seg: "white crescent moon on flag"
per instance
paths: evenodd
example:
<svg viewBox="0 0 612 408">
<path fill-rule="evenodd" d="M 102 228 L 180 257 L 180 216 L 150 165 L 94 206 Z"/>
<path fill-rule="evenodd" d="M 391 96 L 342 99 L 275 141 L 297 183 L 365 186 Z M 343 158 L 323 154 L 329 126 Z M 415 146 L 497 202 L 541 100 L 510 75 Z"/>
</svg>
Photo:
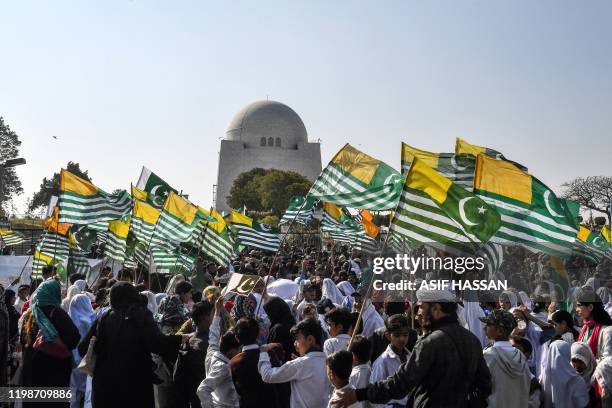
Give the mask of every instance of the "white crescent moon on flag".
<svg viewBox="0 0 612 408">
<path fill-rule="evenodd" d="M 543 197 L 545 205 L 550 214 L 555 217 L 561 217 L 564 215 L 561 215 L 555 212 L 550 205 L 549 201 L 550 191 L 551 190 L 547 190 L 544 194 Z"/>
<path fill-rule="evenodd" d="M 158 197 L 156 192 L 161 186 L 162 185 L 157 185 L 152 188 L 150 193 L 152 197 L 152 201 L 154 201 L 157 205 L 161 206 L 165 205 L 164 204 L 163 200 L 161 203 L 158 201 L 159 197 Z"/>
<path fill-rule="evenodd" d="M 451 163 L 452 167 L 456 169 L 457 170 L 462 171 L 466 169 L 466 167 L 462 167 L 457 164 L 455 156 L 453 155 L 451 158 Z"/>
<path fill-rule="evenodd" d="M 474 197 L 465 197 L 460 200 L 458 205 L 460 218 L 466 225 L 473 226 L 478 225 L 478 223 L 475 223 L 469 220 L 466 216 L 464 208 L 465 204 L 471 199 L 476 198 Z"/>
<path fill-rule="evenodd" d="M 603 246 L 597 242 L 601 239 L 603 238 L 600 236 L 596 236 L 598 237 L 594 238 L 592 242 L 594 246 L 598 247 L 599 248 Z"/>
</svg>

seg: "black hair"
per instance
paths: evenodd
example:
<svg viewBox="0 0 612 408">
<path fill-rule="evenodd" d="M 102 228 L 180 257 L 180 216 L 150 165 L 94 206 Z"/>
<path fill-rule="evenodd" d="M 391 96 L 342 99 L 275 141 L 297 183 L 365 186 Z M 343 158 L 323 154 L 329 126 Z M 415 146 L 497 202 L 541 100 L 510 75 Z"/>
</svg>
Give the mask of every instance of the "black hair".
<svg viewBox="0 0 612 408">
<path fill-rule="evenodd" d="M 233 331 L 229 330 L 221 336 L 220 341 L 219 348 L 221 353 L 225 354 L 232 349 L 240 349 L 240 344 L 235 335 Z"/>
<path fill-rule="evenodd" d="M 362 332 L 363 324 L 363 320 L 359 322 L 359 325 L 357 325 L 359 314 L 359 312 L 355 311 L 356 312 L 351 312 L 351 325 L 353 328 L 354 333 L 358 334 Z"/>
<path fill-rule="evenodd" d="M 192 295 L 192 299 L 194 303 L 196 303 L 202 301 L 202 299 L 203 295 L 201 291 L 194 291 Z"/>
<path fill-rule="evenodd" d="M 440 304 L 440 310 L 444 313 L 449 314 L 453 314 L 457 312 L 458 306 L 456 302 L 434 302 Z"/>
<path fill-rule="evenodd" d="M 134 280 L 134 273 L 132 269 L 128 268 L 123 268 L 117 272 L 117 279 L 120 280 Z"/>
<path fill-rule="evenodd" d="M 553 322 L 558 323 L 565 322 L 569 331 L 571 332 L 573 336 L 575 341 L 577 340 L 579 335 L 577 331 L 574 327 L 574 322 L 572 317 L 570 313 L 566 311 L 562 310 L 557 310 L 552 314 L 551 319 Z"/>
<path fill-rule="evenodd" d="M 10 289 L 6 289 L 4 293 L 4 298 L 6 306 L 9 307 L 13 306 L 15 295 L 16 297 L 15 291 L 14 291 Z"/>
<path fill-rule="evenodd" d="M 400 300 L 396 300 L 390 299 L 385 303 L 384 308 L 385 313 L 387 316 L 391 316 L 397 314 L 403 314 L 405 310 L 404 306 L 405 306 L 404 302 Z"/>
<path fill-rule="evenodd" d="M 187 293 L 191 290 L 193 289 L 193 287 L 191 283 L 187 281 L 181 281 L 176 284 L 176 285 L 174 290 L 175 294 L 181 295 Z"/>
<path fill-rule="evenodd" d="M 312 335 L 315 340 L 315 344 L 320 346 L 322 342 L 322 338 L 323 330 L 318 320 L 309 318 L 299 322 L 295 326 L 291 328 L 291 334 L 297 337 L 297 334 L 301 333 L 305 338 Z"/>
<path fill-rule="evenodd" d="M 192 310 L 191 316 L 193 321 L 196 325 L 203 319 L 210 316 L 211 313 L 213 312 L 214 306 L 213 304 L 206 300 L 205 301 L 201 301 L 194 304 Z"/>
<path fill-rule="evenodd" d="M 346 381 L 349 379 L 352 369 L 352 353 L 348 351 L 344 350 L 340 350 L 333 353 L 327 357 L 326 361 L 329 368 L 335 376 L 344 381 Z"/>
<path fill-rule="evenodd" d="M 407 317 L 403 314 L 396 314 L 388 317 L 385 321 L 385 325 L 386 331 L 391 333 L 400 331 L 405 330 L 409 328 L 409 322 Z"/>
<path fill-rule="evenodd" d="M 49 265 L 47 265 L 42 268 L 42 272 L 43 278 L 46 278 L 55 274 L 56 270 L 55 266 Z"/>
<path fill-rule="evenodd" d="M 612 325 L 612 319 L 608 313 L 605 310 L 601 301 L 591 302 L 581 301 L 579 300 L 580 304 L 586 306 L 593 305 L 593 309 L 590 314 L 591 320 L 594 320 L 597 324 L 601 324 L 603 326 L 607 326 Z"/>
<path fill-rule="evenodd" d="M 138 284 L 134 286 L 136 287 L 134 288 L 136 288 L 138 292 L 142 292 L 148 289 L 146 287 L 144 284 Z"/>
<path fill-rule="evenodd" d="M 316 284 L 312 283 L 306 283 L 303 287 L 303 293 L 308 292 L 314 290 L 316 291 Z"/>
<path fill-rule="evenodd" d="M 84 274 L 76 273 L 71 275 L 70 274 L 69 280 L 71 285 L 72 285 L 78 280 L 85 280 L 85 276 Z"/>
<path fill-rule="evenodd" d="M 247 345 L 255 343 L 259 334 L 259 327 L 258 322 L 254 319 L 250 317 L 242 317 L 237 321 L 235 328 L 235 334 L 237 339 L 241 345 Z"/>
<path fill-rule="evenodd" d="M 335 325 L 340 324 L 342 327 L 342 333 L 347 333 L 351 326 L 352 319 L 350 310 L 346 308 L 335 308 L 325 314 L 325 320 L 327 323 L 331 323 Z"/>
<path fill-rule="evenodd" d="M 372 352 L 372 342 L 366 337 L 358 335 L 354 339 L 352 343 L 350 351 L 355 357 L 358 362 L 364 364 L 370 360 Z"/>
<path fill-rule="evenodd" d="M 524 355 L 525 355 L 526 359 L 529 359 L 533 351 L 533 348 L 529 340 L 520 336 L 511 336 L 511 338 L 515 344 L 519 346 L 522 350 Z"/>
</svg>

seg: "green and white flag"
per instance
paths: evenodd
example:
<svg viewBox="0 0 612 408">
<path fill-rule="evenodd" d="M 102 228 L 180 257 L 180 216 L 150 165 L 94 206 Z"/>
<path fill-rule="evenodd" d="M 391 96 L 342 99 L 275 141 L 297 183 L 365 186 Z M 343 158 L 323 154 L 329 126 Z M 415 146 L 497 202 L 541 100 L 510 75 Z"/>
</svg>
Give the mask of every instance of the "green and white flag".
<svg viewBox="0 0 612 408">
<path fill-rule="evenodd" d="M 454 183 L 470 191 L 473 189 L 473 184 L 475 168 L 475 157 L 467 154 L 445 153 L 435 153 L 423 150 L 417 149 L 402 142 L 402 153 L 401 158 L 402 174 L 407 174 L 415 158 L 422 160 L 426 164 L 440 173 Z"/>
<path fill-rule="evenodd" d="M 183 198 L 174 192 L 170 192 L 157 221 L 151 240 L 151 245 L 164 248 L 170 252 L 174 251 L 181 243 L 188 241 L 199 224 L 205 216 L 200 209 Z"/>
<path fill-rule="evenodd" d="M 238 242 L 243 245 L 268 251 L 277 251 L 280 243 L 280 231 L 265 224 L 259 223 L 243 214 L 232 211 L 227 218 L 226 222 L 235 228 Z"/>
<path fill-rule="evenodd" d="M 22 243 L 26 242 L 25 236 L 22 233 L 10 230 L 0 230 L 0 249 L 6 246 L 10 246 L 22 244 Z"/>
<path fill-rule="evenodd" d="M 500 227 L 500 216 L 494 209 L 472 193 L 448 179 L 419 159 L 415 158 L 406 177 L 400 201 L 391 221 L 391 232 L 402 236 L 412 241 L 431 245 L 452 253 L 473 253 L 477 245 L 488 241 Z"/>
<path fill-rule="evenodd" d="M 90 270 L 90 265 L 86 256 L 86 252 L 82 251 L 75 247 L 76 248 L 70 248 L 70 253 L 68 262 L 67 267 L 67 272 L 69 276 L 77 273 L 87 275 Z"/>
<path fill-rule="evenodd" d="M 119 219 L 129 214 L 131 207 L 131 197 L 124 189 L 114 194 L 109 194 L 99 189 L 91 183 L 63 169 L 60 174 L 60 195 L 58 204 L 59 212 L 59 223 L 78 224 L 90 224 Z"/>
<path fill-rule="evenodd" d="M 195 262 L 196 258 L 180 248 L 174 252 L 169 252 L 162 248 L 154 246 L 150 248 L 151 257 L 154 265 L 157 272 L 162 273 L 178 273 L 191 271 Z"/>
<path fill-rule="evenodd" d="M 494 242 L 505 244 L 520 244 L 529 249 L 561 257 L 571 256 L 578 231 L 578 217 L 579 205 L 574 202 L 557 198 L 553 191 L 536 178 L 526 173 L 510 162 L 489 157 L 480 153 L 477 157 L 474 185 L 474 192 L 499 212 L 501 216 L 501 226 L 493 238 Z"/>
<path fill-rule="evenodd" d="M 310 224 L 314 218 L 315 204 L 317 200 L 312 197 L 293 196 L 290 201 L 287 209 L 279 222 L 279 225 L 290 224 L 295 218 L 295 222 L 304 225 Z"/>
<path fill-rule="evenodd" d="M 67 262 L 69 257 L 69 241 L 67 237 L 54 233 L 49 232 L 45 232 L 42 236 L 36 247 L 36 249 L 39 253 L 47 256 L 56 261 L 63 262 Z"/>
<path fill-rule="evenodd" d="M 128 218 L 125 220 L 117 220 L 109 222 L 108 236 L 105 249 L 105 254 L 106 256 L 119 262 L 123 262 L 126 257 L 127 241 L 130 225 L 130 219 Z"/>
<path fill-rule="evenodd" d="M 187 243 L 199 248 L 204 256 L 220 265 L 227 265 L 236 255 L 235 241 L 223 217 L 213 208 L 210 212 L 204 212 L 213 221 L 201 221 L 200 225 L 194 234 L 193 239 Z"/>
<path fill-rule="evenodd" d="M 346 144 L 332 159 L 315 181 L 307 196 L 341 206 L 360 209 L 377 210 L 391 209 L 396 207 L 402 188 L 402 175 L 383 162 L 375 159 L 347 144 Z"/>
<path fill-rule="evenodd" d="M 136 238 L 143 243 L 149 243 L 151 239 L 161 212 L 151 205 L 143 201 L 135 199 L 132 211 L 131 223 L 130 227 Z"/>
<path fill-rule="evenodd" d="M 574 245 L 574 254 L 582 257 L 594 264 L 597 264 L 602 261 L 607 252 L 610 248 L 610 244 L 606 240 L 603 235 L 592 232 L 587 228 L 581 225 L 580 224 L 576 241 Z"/>
<path fill-rule="evenodd" d="M 149 169 L 143 166 L 139 179 L 137 183 L 136 187 L 146 193 L 146 202 L 159 210 L 161 210 L 170 192 L 178 193 L 178 191 L 173 188 L 167 183 Z"/>
</svg>

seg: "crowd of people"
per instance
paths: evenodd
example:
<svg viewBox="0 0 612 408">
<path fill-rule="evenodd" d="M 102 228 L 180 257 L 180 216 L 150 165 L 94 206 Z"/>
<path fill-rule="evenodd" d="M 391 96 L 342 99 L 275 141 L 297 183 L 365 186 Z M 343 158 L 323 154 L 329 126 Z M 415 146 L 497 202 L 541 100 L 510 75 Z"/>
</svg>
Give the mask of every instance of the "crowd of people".
<svg viewBox="0 0 612 408">
<path fill-rule="evenodd" d="M 68 284 L 59 280 L 53 267 L 45 267 L 42 278 L 12 290 L 0 288 L 1 386 L 68 387 L 72 390 L 70 403 L 49 403 L 44 406 L 97 407 L 242 407 L 303 408 L 348 407 L 536 407 L 575 408 L 612 406 L 612 264 L 606 260 L 596 266 L 586 266 L 573 259 L 564 262 L 571 284 L 561 296 L 549 256 L 508 249 L 497 278 L 506 278 L 512 289 L 498 293 L 453 292 L 449 290 L 420 290 L 415 293 L 369 293 L 368 258 L 344 245 L 325 249 L 286 245 L 277 257 L 254 250 L 244 253 L 226 268 L 202 263 L 194 276 L 175 275 L 166 279 L 126 268 L 113 273 L 105 267 L 90 286 L 83 275 L 70 275 Z M 226 290 L 232 272 L 262 277 L 250 292 L 237 294 Z M 441 271 L 418 271 L 413 280 L 439 278 Z M 24 401 L 15 406 L 40 406 Z"/>
</svg>

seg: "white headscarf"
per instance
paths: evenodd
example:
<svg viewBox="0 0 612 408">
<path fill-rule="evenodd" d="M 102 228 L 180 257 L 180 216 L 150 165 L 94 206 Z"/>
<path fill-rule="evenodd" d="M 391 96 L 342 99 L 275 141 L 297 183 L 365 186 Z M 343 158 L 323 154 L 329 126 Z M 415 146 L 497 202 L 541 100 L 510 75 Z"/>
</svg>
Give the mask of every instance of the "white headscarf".
<svg viewBox="0 0 612 408">
<path fill-rule="evenodd" d="M 162 292 L 163 293 L 159 293 L 155 294 L 155 298 L 157 306 L 159 306 L 163 299 L 167 297 L 167 294 Z"/>
<path fill-rule="evenodd" d="M 286 300 L 290 300 L 294 299 L 296 295 L 299 290 L 299 285 L 291 280 L 285 279 L 278 279 L 273 282 L 269 283 L 266 290 L 269 295 L 280 297 L 282 299 Z"/>
<path fill-rule="evenodd" d="M 79 331 L 81 338 L 85 337 L 95 318 L 95 314 L 91 304 L 90 298 L 84 294 L 77 294 L 71 300 L 68 313 L 73 322 Z"/>
<path fill-rule="evenodd" d="M 532 301 L 530 297 L 528 296 L 526 292 L 522 291 L 521 290 L 518 294 L 519 297 L 522 304 L 523 305 L 529 309 L 530 312 L 532 309 Z"/>
<path fill-rule="evenodd" d="M 336 285 L 340 292 L 345 296 L 350 296 L 353 292 L 354 294 L 355 290 L 353 286 L 347 281 L 341 281 Z"/>
<path fill-rule="evenodd" d="M 557 340 L 550 343 L 546 364 L 542 373 L 541 382 L 543 392 L 545 408 L 569 408 L 582 407 L 586 406 L 589 401 L 588 390 L 583 380 L 570 363 L 571 359 L 571 352 L 570 347 L 564 340 Z"/>
<path fill-rule="evenodd" d="M 597 364 L 596 360 L 590 348 L 587 344 L 578 342 L 574 342 L 571 346 L 571 359 L 577 359 L 581 361 L 585 364 L 586 368 L 584 372 L 579 374 L 585 382 L 588 389 L 591 385 L 591 379 L 594 371 Z"/>
<path fill-rule="evenodd" d="M 603 358 L 598 363 L 594 371 L 593 379 L 597 381 L 600 387 L 605 390 L 605 393 L 608 394 L 612 393 L 612 357 L 606 352 Z"/>
<path fill-rule="evenodd" d="M 504 291 L 500 294 L 500 298 L 508 298 L 508 299 L 510 303 L 510 308 L 508 311 L 512 313 L 512 312 L 517 306 L 517 300 L 518 302 L 517 296 L 514 292 L 510 291 Z"/>
<path fill-rule="evenodd" d="M 158 309 L 158 307 L 155 294 L 152 292 L 148 290 L 144 291 L 140 293 L 144 295 L 147 297 L 148 304 L 147 302 L 147 307 L 151 312 L 154 316 L 157 313 Z"/>
<path fill-rule="evenodd" d="M 61 305 L 63 310 L 68 312 L 72 298 L 78 294 L 81 294 L 85 289 L 87 284 L 85 280 L 78 280 L 68 288 L 66 297 L 63 300 Z"/>
<path fill-rule="evenodd" d="M 373 305 L 370 300 L 367 300 L 368 304 L 365 309 L 362 319 L 362 330 L 361 335 L 365 337 L 369 337 L 373 334 L 375 330 L 385 325 L 384 321 Z"/>
<path fill-rule="evenodd" d="M 338 288 L 331 279 L 325 278 L 323 281 L 322 296 L 332 301 L 336 306 L 340 306 L 344 299 L 344 297 Z"/>
<path fill-rule="evenodd" d="M 467 324 L 467 328 L 478 338 L 480 342 L 482 347 L 486 346 L 488 342 L 484 330 L 485 324 L 478 318 L 486 316 L 483 310 L 480 306 L 479 302 L 471 301 L 464 301 L 464 318 Z"/>
</svg>

